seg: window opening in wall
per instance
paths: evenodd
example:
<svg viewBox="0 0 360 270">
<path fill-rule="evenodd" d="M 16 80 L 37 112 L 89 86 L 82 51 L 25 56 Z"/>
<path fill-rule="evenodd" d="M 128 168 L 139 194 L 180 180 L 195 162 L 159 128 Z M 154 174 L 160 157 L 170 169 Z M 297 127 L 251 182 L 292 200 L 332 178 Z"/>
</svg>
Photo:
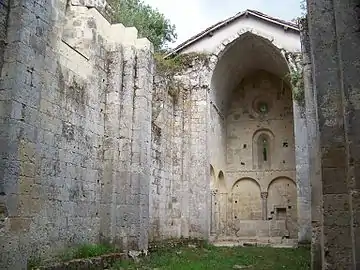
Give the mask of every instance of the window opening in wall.
<svg viewBox="0 0 360 270">
<path fill-rule="evenodd" d="M 283 142 L 283 147 L 287 148 L 288 146 L 288 142 Z"/>
<path fill-rule="evenodd" d="M 243 147 L 245 150 L 247 148 L 247 144 L 244 144 Z"/>
<path fill-rule="evenodd" d="M 258 105 L 258 111 L 263 114 L 269 113 L 268 112 L 268 104 L 264 102 L 259 102 Z"/>
<path fill-rule="evenodd" d="M 256 149 L 257 147 L 256 153 L 255 151 L 258 167 L 260 169 L 266 169 L 271 167 L 271 148 L 270 150 L 271 145 L 271 141 L 268 135 L 266 134 L 262 134 L 257 138 L 256 145 Z"/>
<path fill-rule="evenodd" d="M 268 150 L 267 152 L 268 146 L 268 142 L 266 138 L 264 138 L 263 141 L 263 161 L 265 161 L 265 163 L 268 159 Z"/>
<path fill-rule="evenodd" d="M 280 208 L 276 208 L 276 219 L 279 220 L 285 220 L 286 218 L 286 212 L 287 212 L 285 207 L 278 207 Z"/>
</svg>

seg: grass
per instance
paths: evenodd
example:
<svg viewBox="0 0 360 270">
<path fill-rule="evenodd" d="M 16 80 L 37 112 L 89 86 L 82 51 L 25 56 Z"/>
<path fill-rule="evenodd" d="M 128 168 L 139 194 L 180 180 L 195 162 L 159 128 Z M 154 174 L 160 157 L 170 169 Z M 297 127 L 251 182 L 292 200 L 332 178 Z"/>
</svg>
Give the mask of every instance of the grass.
<svg viewBox="0 0 360 270">
<path fill-rule="evenodd" d="M 155 269 L 160 270 L 218 270 L 237 269 L 260 270 L 305 270 L 310 269 L 310 250 L 306 248 L 290 249 L 281 249 L 262 247 L 215 247 L 210 245 L 201 247 L 178 247 L 171 249 L 161 249 L 150 254 L 150 256 L 143 258 L 138 262 L 130 261 L 124 261 L 116 263 L 112 269 L 115 270 Z"/>
<path fill-rule="evenodd" d="M 34 257 L 29 258 L 28 263 L 28 269 L 37 269 L 41 266 L 51 265 L 57 262 L 65 262 L 70 261 L 74 259 L 82 259 L 100 256 L 106 254 L 117 252 L 115 248 L 109 245 L 101 244 L 83 244 L 75 247 L 64 250 L 63 252 L 51 259 L 43 261 L 40 258 Z"/>
<path fill-rule="evenodd" d="M 99 244 L 84 244 L 68 250 L 67 250 L 58 257 L 62 261 L 68 261 L 74 259 L 87 258 L 94 257 L 102 255 L 111 253 L 117 251 L 112 247 L 107 245 Z"/>
</svg>

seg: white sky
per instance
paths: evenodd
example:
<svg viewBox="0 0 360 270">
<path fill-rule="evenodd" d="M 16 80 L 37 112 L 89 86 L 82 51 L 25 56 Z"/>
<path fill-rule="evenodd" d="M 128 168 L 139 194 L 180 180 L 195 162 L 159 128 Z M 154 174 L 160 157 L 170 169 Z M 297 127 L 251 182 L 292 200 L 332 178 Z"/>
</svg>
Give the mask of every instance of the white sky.
<svg viewBox="0 0 360 270">
<path fill-rule="evenodd" d="M 176 43 L 171 47 L 184 41 L 191 37 L 191 36 L 200 32 L 206 28 L 219 21 L 227 18 L 241 11 L 248 9 L 254 9 L 274 17 L 286 20 L 290 20 L 301 15 L 300 0 L 183 0 L 179 1 L 173 0 L 144 0 L 144 2 L 156 8 L 168 18 L 172 23 L 176 25 L 178 36 Z"/>
</svg>

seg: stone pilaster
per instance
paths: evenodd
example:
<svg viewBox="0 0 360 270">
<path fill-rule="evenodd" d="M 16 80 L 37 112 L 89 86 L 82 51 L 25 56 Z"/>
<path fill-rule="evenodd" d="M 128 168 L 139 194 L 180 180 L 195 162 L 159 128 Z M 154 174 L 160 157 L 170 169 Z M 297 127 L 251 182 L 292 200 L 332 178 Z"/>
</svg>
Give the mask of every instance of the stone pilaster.
<svg viewBox="0 0 360 270">
<path fill-rule="evenodd" d="M 217 207 L 216 202 L 217 200 L 216 195 L 216 191 L 212 190 L 211 193 L 211 218 L 210 233 L 211 235 L 215 235 L 217 230 L 217 213 L 216 209 Z"/>
<path fill-rule="evenodd" d="M 100 214 L 100 233 L 102 240 L 114 242 L 122 248 L 123 244 L 122 233 L 115 231 L 116 223 L 116 217 L 117 213 L 123 213 L 124 208 L 119 210 L 116 204 L 116 199 L 121 191 L 117 190 L 116 189 L 119 174 L 118 174 L 120 162 L 118 153 L 119 149 L 120 115 L 122 84 L 122 76 L 119 74 L 123 72 L 123 58 L 122 49 L 119 45 L 117 49 L 107 54 L 107 66 L 108 84 L 106 90 L 106 101 L 104 127 L 104 160 L 103 164 L 104 168 L 103 173 L 103 180 L 101 188 L 101 196 L 100 205 L 101 209 Z"/>
<path fill-rule="evenodd" d="M 268 192 L 261 192 L 262 208 L 262 218 L 263 220 L 267 220 L 267 206 Z"/>
<path fill-rule="evenodd" d="M 309 35 L 311 48 L 313 75 L 316 99 L 319 130 L 319 146 L 321 158 L 321 175 L 322 185 L 320 194 L 314 194 L 313 196 L 322 196 L 321 206 L 323 210 L 321 214 L 322 258 L 321 265 L 322 269 L 358 269 L 360 261 L 358 244 L 360 240 L 358 221 L 359 189 L 360 178 L 358 173 L 360 166 L 359 152 L 360 120 L 360 99 L 359 62 L 360 48 L 358 6 L 356 1 L 346 0 L 339 1 L 313 0 L 308 0 Z"/>
<path fill-rule="evenodd" d="M 201 238 L 208 237 L 210 233 L 210 184 L 208 180 L 210 177 L 207 144 L 208 120 L 208 106 L 206 89 L 200 87 L 196 87 L 191 90 L 191 113 L 190 136 L 190 141 L 191 161 L 189 165 L 190 175 L 190 183 L 188 191 L 190 195 L 189 212 L 190 210 L 190 237 L 199 237 Z"/>
<path fill-rule="evenodd" d="M 152 49 L 146 39 L 144 45 L 140 40 L 136 45 L 135 70 L 135 81 L 133 105 L 133 122 L 131 150 L 131 174 L 130 191 L 133 197 L 137 212 L 132 214 L 136 216 L 137 221 L 135 225 L 136 229 L 136 245 L 133 247 L 138 250 L 147 250 L 148 244 L 149 214 L 149 194 L 151 173 L 150 169 L 151 163 L 151 107 L 152 97 L 153 75 L 153 62 Z"/>
<path fill-rule="evenodd" d="M 304 90 L 305 101 L 308 145 L 309 178 L 311 185 L 311 207 L 309 207 L 311 211 L 312 232 L 311 243 L 312 269 L 320 269 L 322 259 L 321 252 L 321 211 L 322 189 L 320 169 L 320 154 L 319 143 L 318 122 L 316 112 L 316 108 L 317 104 L 313 83 L 310 41 L 307 18 L 301 21 L 301 38 L 303 58 L 303 68 Z"/>
</svg>

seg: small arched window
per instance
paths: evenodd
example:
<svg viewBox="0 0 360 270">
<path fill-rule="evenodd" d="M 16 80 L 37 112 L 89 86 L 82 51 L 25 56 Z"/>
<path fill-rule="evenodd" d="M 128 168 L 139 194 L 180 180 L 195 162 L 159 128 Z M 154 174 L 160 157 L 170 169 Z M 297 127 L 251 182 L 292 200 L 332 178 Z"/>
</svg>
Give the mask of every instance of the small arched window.
<svg viewBox="0 0 360 270">
<path fill-rule="evenodd" d="M 266 162 L 267 162 L 268 158 L 268 142 L 267 138 L 263 138 L 262 144 L 263 156 L 263 161 Z"/>
<path fill-rule="evenodd" d="M 265 169 L 270 167 L 270 160 L 271 156 L 270 147 L 270 139 L 268 135 L 266 134 L 261 134 L 258 138 L 257 142 L 258 156 L 258 167 L 261 169 Z"/>
<path fill-rule="evenodd" d="M 210 186 L 211 190 L 214 190 L 216 187 L 216 182 L 214 169 L 212 165 L 210 165 Z"/>
</svg>

